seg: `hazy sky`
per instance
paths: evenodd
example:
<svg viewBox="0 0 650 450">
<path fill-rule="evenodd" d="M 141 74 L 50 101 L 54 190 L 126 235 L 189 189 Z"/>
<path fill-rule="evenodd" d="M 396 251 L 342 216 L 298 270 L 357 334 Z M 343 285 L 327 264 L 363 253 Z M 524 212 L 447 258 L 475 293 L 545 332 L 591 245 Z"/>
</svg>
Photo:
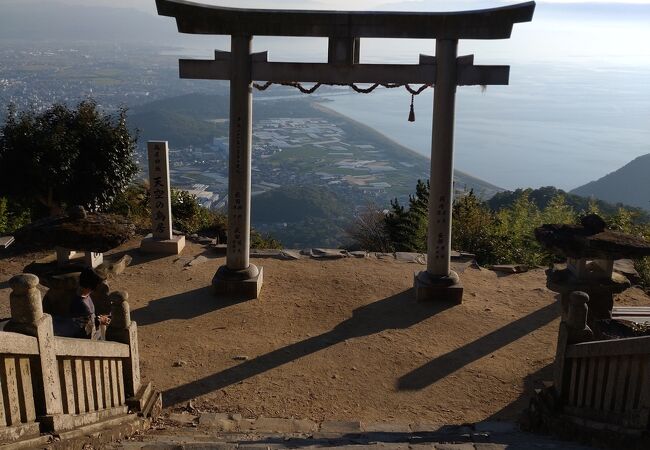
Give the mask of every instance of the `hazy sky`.
<svg viewBox="0 0 650 450">
<path fill-rule="evenodd" d="M 637 17 L 638 5 L 650 5 L 650 0 L 594 1 L 540 0 L 538 4 L 533 22 L 515 25 L 512 40 L 495 42 L 463 41 L 460 50 L 464 53 L 476 53 L 480 63 L 498 63 L 564 61 L 571 63 L 606 64 L 628 64 L 650 66 L 650 49 L 647 44 L 650 40 L 649 9 L 645 11 L 643 17 Z M 520 3 L 519 1 L 491 0 L 413 0 L 409 1 L 387 0 L 204 0 L 205 3 L 228 6 L 275 8 L 350 9 L 412 10 L 457 10 L 492 7 Z M 362 43 L 362 62 L 416 62 L 418 53 L 432 53 L 432 43 L 421 40 L 381 40 L 365 39 Z M 255 51 L 269 50 L 273 61 L 294 60 L 298 57 L 303 60 L 318 61 L 325 58 L 326 45 L 304 38 L 259 38 L 254 41 Z M 184 40 L 184 46 L 198 48 L 205 47 L 205 56 L 215 45 L 215 38 L 193 36 Z M 137 6 L 155 15 L 155 0 L 107 0 L 113 5 Z M 171 18 L 159 18 L 168 24 L 170 33 L 176 32 L 175 24 Z M 552 4 L 577 4 L 570 9 L 557 10 Z M 217 47 L 228 50 L 221 42 Z M 68 2 L 77 2 L 82 0 L 64 0 Z"/>
<path fill-rule="evenodd" d="M 316 9 L 344 9 L 348 10 L 373 9 L 410 9 L 449 10 L 464 9 L 468 7 L 490 7 L 520 3 L 520 1 L 492 0 L 413 0 L 407 1 L 385 0 L 275 0 L 271 1 L 257 0 L 203 0 L 196 3 L 215 4 L 214 5 L 264 8 L 293 8 Z M 151 12 L 155 11 L 155 0 L 93 0 L 91 4 L 96 5 L 116 6 L 136 8 Z M 596 3 L 625 4 L 650 4 L 650 0 L 539 0 L 538 4 L 549 3 Z M 78 4 L 88 4 L 88 0 L 62 0 L 67 3 Z"/>
</svg>

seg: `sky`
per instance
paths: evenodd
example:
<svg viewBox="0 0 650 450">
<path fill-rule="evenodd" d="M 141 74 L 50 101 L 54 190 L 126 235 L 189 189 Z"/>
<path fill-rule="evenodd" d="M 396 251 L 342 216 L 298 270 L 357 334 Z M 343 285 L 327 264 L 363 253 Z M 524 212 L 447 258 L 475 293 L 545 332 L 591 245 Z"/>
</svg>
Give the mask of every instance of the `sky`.
<svg viewBox="0 0 650 450">
<path fill-rule="evenodd" d="M 338 9 L 353 10 L 376 9 L 418 10 L 427 9 L 432 11 L 439 10 L 457 10 L 469 8 L 486 8 L 511 4 L 521 3 L 521 1 L 489 0 L 414 0 L 406 1 L 384 0 L 275 0 L 271 1 L 255 0 L 204 0 L 195 2 L 223 6 L 261 8 L 289 8 L 312 9 Z M 149 12 L 155 12 L 155 0 L 93 0 L 93 5 L 99 5 L 134 8 Z M 552 3 L 597 3 L 620 4 L 623 8 L 624 4 L 650 4 L 650 0 L 539 0 L 537 4 Z M 74 4 L 88 4 L 88 0 L 63 0 L 67 3 Z"/>
</svg>

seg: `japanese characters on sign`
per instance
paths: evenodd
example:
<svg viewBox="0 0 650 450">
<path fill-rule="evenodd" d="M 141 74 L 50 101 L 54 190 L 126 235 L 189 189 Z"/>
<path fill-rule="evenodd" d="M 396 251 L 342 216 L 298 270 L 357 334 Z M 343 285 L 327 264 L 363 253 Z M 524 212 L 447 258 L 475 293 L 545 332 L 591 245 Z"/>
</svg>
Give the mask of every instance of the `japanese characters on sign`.
<svg viewBox="0 0 650 450">
<path fill-rule="evenodd" d="M 152 227 L 153 235 L 154 239 L 169 240 L 172 238 L 170 189 L 169 180 L 169 153 L 167 141 L 148 141 L 148 148 L 149 174 L 152 220 Z"/>
</svg>

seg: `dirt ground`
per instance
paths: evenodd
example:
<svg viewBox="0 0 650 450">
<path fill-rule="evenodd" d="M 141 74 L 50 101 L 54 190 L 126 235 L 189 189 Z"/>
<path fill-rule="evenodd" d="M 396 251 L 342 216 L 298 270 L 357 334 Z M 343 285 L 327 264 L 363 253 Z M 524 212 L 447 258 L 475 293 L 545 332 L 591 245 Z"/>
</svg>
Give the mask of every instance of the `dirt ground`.
<svg viewBox="0 0 650 450">
<path fill-rule="evenodd" d="M 166 407 L 185 405 L 191 398 L 199 409 L 238 413 L 248 416 L 289 417 L 329 420 L 387 421 L 432 424 L 475 422 L 488 419 L 514 419 L 527 404 L 532 390 L 550 378 L 558 327 L 558 310 L 554 293 L 546 289 L 543 269 L 505 277 L 488 270 L 457 266 L 465 289 L 463 305 L 448 307 L 433 303 L 416 303 L 411 289 L 414 270 L 422 270 L 422 265 L 378 259 L 298 260 L 253 259 L 254 264 L 264 267 L 264 284 L 260 300 L 230 304 L 213 296 L 209 286 L 215 270 L 226 261 L 201 245 L 189 243 L 181 256 L 152 259 L 138 254 L 135 240 L 117 251 L 127 251 L 135 259 L 125 272 L 109 282 L 112 290 L 128 290 L 133 319 L 139 324 L 142 376 L 162 390 Z M 9 278 L 42 254 L 0 256 L 0 318 L 9 316 Z M 650 304 L 650 298 L 634 287 L 621 296 L 621 304 Z M 194 267 L 184 267 L 188 257 L 203 254 L 210 260 Z"/>
</svg>

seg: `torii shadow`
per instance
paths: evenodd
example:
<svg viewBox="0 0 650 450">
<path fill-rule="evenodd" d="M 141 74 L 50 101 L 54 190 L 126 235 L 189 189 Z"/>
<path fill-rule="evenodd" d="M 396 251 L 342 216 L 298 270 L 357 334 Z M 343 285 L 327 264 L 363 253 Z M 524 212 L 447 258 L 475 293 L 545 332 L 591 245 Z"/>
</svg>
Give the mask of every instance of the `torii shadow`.
<svg viewBox="0 0 650 450">
<path fill-rule="evenodd" d="M 559 317 L 560 313 L 557 303 L 553 302 L 490 333 L 465 345 L 438 357 L 399 378 L 397 385 L 399 390 L 421 390 L 456 371 L 470 363 L 490 354 L 509 344 L 546 325 Z"/>
<path fill-rule="evenodd" d="M 351 318 L 344 321 L 328 332 L 275 350 L 238 365 L 205 377 L 167 390 L 163 393 L 166 403 L 173 405 L 186 402 L 191 399 L 226 387 L 273 369 L 305 356 L 322 350 L 351 338 L 372 335 L 388 329 L 406 329 L 439 313 L 455 305 L 454 304 L 438 303 L 419 303 L 415 301 L 413 291 L 409 290 L 355 309 Z"/>
</svg>

